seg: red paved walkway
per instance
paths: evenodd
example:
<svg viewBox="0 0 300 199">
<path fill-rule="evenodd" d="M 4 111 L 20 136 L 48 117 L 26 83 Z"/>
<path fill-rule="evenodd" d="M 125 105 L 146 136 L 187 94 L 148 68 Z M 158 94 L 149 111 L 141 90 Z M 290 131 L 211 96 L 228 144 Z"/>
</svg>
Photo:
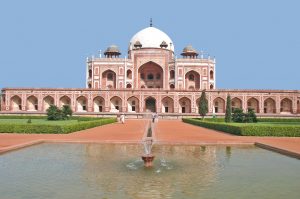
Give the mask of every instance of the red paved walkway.
<svg viewBox="0 0 300 199">
<path fill-rule="evenodd" d="M 300 138 L 261 137 L 254 137 L 236 136 L 184 123 L 178 120 L 161 120 L 156 124 L 155 131 L 155 138 L 157 142 L 164 143 L 215 144 L 241 144 L 250 143 L 252 144 L 256 142 L 295 153 L 300 155 Z M 140 142 L 143 136 L 146 123 L 146 120 L 127 120 L 125 124 L 116 123 L 77 132 L 65 135 L 45 134 L 0 134 L 0 152 L 1 152 L 24 145 L 30 144 L 41 141 L 60 141 L 83 142 Z"/>
</svg>

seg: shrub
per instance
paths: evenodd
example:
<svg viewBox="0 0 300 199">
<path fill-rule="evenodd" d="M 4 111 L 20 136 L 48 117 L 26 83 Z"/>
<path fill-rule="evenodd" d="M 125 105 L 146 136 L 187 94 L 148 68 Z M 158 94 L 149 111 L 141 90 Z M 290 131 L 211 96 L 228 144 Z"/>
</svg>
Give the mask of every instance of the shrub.
<svg viewBox="0 0 300 199">
<path fill-rule="evenodd" d="M 237 108 L 235 109 L 234 110 L 232 116 L 232 121 L 239 123 L 255 123 L 257 122 L 257 118 L 255 113 L 253 109 L 249 108 L 247 113 L 243 113 L 243 110 L 238 108 Z"/>
<path fill-rule="evenodd" d="M 47 119 L 50 120 L 61 120 L 62 118 L 62 113 L 60 109 L 56 106 L 54 105 L 50 105 L 50 107 L 46 110 L 47 114 Z"/>
<path fill-rule="evenodd" d="M 235 108 L 232 115 L 232 121 L 236 122 L 241 123 L 244 121 L 244 115 L 243 110 L 239 108 Z"/>
<path fill-rule="evenodd" d="M 69 105 L 63 105 L 62 110 L 62 118 L 65 119 L 69 119 L 69 117 L 71 117 L 73 113 L 73 112 Z"/>
<path fill-rule="evenodd" d="M 69 119 L 72 115 L 73 112 L 72 111 L 69 105 L 63 105 L 62 109 L 60 109 L 56 106 L 54 105 L 50 105 L 50 107 L 46 110 L 47 112 L 47 116 L 48 120 L 64 120 Z"/>
<path fill-rule="evenodd" d="M 256 115 L 254 111 L 254 109 L 250 108 L 248 109 L 248 113 L 245 114 L 245 118 L 244 122 L 249 123 L 257 123 L 257 119 Z"/>
<path fill-rule="evenodd" d="M 31 119 L 29 118 L 27 121 L 28 124 L 32 123 Z"/>
<path fill-rule="evenodd" d="M 296 137 L 300 137 L 300 126 L 298 125 L 276 125 L 268 124 L 264 125 L 250 124 L 239 124 L 229 123 L 231 124 L 224 123 L 207 121 L 203 121 L 198 119 L 182 118 L 183 122 L 189 123 L 195 125 L 207 128 L 221 131 L 237 135 L 250 136 L 277 136 Z"/>
</svg>

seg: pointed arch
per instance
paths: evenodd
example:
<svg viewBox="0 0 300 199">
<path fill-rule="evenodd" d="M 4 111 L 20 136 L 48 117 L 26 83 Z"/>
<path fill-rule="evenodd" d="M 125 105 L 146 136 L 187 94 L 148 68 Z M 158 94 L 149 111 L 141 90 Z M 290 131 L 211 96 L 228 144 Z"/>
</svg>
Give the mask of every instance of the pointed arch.
<svg viewBox="0 0 300 199">
<path fill-rule="evenodd" d="M 188 89 L 200 89 L 200 74 L 197 72 L 193 70 L 190 71 L 185 74 L 185 88 Z"/>
<path fill-rule="evenodd" d="M 127 80 L 128 79 L 132 79 L 132 72 L 129 68 L 126 73 Z"/>
<path fill-rule="evenodd" d="M 22 101 L 21 97 L 20 97 L 17 95 L 16 95 L 10 98 L 10 106 L 11 104 L 10 110 L 15 111 L 21 111 L 22 109 Z"/>
<path fill-rule="evenodd" d="M 65 105 L 69 105 L 71 108 L 71 101 L 70 97 L 66 96 L 62 96 L 59 101 L 59 106 L 60 108 L 64 106 Z"/>
<path fill-rule="evenodd" d="M 275 100 L 271 98 L 268 98 L 264 100 L 264 113 L 276 113 L 276 104 Z"/>
<path fill-rule="evenodd" d="M 154 97 L 150 96 L 146 98 L 145 99 L 145 104 L 144 111 L 147 112 L 155 112 L 157 111 L 156 107 L 157 107 L 156 103 L 157 105 L 157 101 Z"/>
<path fill-rule="evenodd" d="M 232 111 L 234 111 L 234 109 L 242 109 L 242 100 L 240 98 L 236 97 L 234 97 L 231 101 Z"/>
<path fill-rule="evenodd" d="M 162 105 L 161 109 L 162 108 L 161 110 L 163 110 L 160 112 L 165 113 L 173 113 L 174 111 L 174 100 L 170 97 L 164 97 L 162 100 Z"/>
<path fill-rule="evenodd" d="M 87 98 L 84 96 L 79 96 L 76 100 L 76 111 L 79 112 L 87 112 Z"/>
<path fill-rule="evenodd" d="M 164 83 L 163 79 L 164 75 L 163 71 L 164 71 L 162 67 L 158 64 L 154 62 L 150 61 L 146 63 L 145 63 L 139 67 L 138 72 L 138 87 L 145 86 L 145 88 L 163 88 L 163 83 Z"/>
<path fill-rule="evenodd" d="M 47 96 L 43 98 L 43 102 L 42 107 L 43 105 L 43 111 L 45 111 L 52 105 L 54 105 L 54 98 L 53 97 L 48 95 L 49 96 Z"/>
<path fill-rule="evenodd" d="M 28 97 L 26 103 L 27 111 L 37 111 L 38 109 L 38 98 L 32 95 Z"/>
<path fill-rule="evenodd" d="M 110 70 L 105 70 L 102 74 L 102 84 L 101 84 L 103 89 L 116 89 L 116 73 L 113 71 L 109 69 Z"/>
<path fill-rule="evenodd" d="M 94 98 L 93 101 L 93 111 L 96 112 L 104 112 L 105 102 L 104 98 L 100 96 L 98 96 Z"/>
<path fill-rule="evenodd" d="M 122 99 L 120 97 L 116 96 L 115 96 L 111 98 L 110 101 L 110 112 L 121 112 L 122 104 Z"/>
<path fill-rule="evenodd" d="M 280 105 L 280 112 L 283 113 L 292 113 L 292 100 L 288 98 L 285 98 L 281 100 Z"/>
<path fill-rule="evenodd" d="M 170 79 L 174 79 L 175 77 L 175 71 L 174 70 L 170 70 Z"/>
<path fill-rule="evenodd" d="M 219 97 L 215 98 L 213 102 L 214 108 L 214 112 L 217 113 L 225 113 L 225 100 L 223 98 Z"/>
<path fill-rule="evenodd" d="M 191 113 L 191 100 L 187 97 L 183 97 L 179 99 L 179 104 L 180 110 L 179 108 L 179 113 Z"/>
<path fill-rule="evenodd" d="M 257 113 L 259 113 L 259 100 L 253 97 L 247 100 L 247 109 L 251 108 L 252 109 Z"/>
<path fill-rule="evenodd" d="M 212 70 L 210 70 L 210 80 L 214 80 L 214 71 Z"/>
<path fill-rule="evenodd" d="M 140 112 L 139 107 L 139 99 L 137 97 L 133 96 L 132 96 L 128 98 L 127 101 L 127 112 Z"/>
</svg>

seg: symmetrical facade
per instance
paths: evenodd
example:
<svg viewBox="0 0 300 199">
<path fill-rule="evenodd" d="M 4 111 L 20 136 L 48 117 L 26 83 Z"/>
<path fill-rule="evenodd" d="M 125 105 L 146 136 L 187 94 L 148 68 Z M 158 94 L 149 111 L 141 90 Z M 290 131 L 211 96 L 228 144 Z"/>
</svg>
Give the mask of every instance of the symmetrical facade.
<svg viewBox="0 0 300 199">
<path fill-rule="evenodd" d="M 60 107 L 68 103 L 75 112 L 90 114 L 117 114 L 121 112 L 133 115 L 148 112 L 156 112 L 167 115 L 197 115 L 200 95 L 202 90 L 206 90 L 209 103 L 209 114 L 224 114 L 226 98 L 230 93 L 232 100 L 232 107 L 247 110 L 250 106 L 260 115 L 295 115 L 300 114 L 300 90 L 246 90 L 216 89 L 216 63 L 215 59 L 198 52 L 190 45 L 183 49 L 182 58 L 177 58 L 174 53 L 174 44 L 167 34 L 151 26 L 140 31 L 132 37 L 129 44 L 127 57 L 119 58 L 121 53 L 116 45 L 109 46 L 104 53 L 104 57 L 93 58 L 87 58 L 86 69 L 86 88 L 80 89 L 64 89 L 6 88 L 2 90 L 1 111 L 6 112 L 25 112 L 44 113 L 52 103 Z"/>
</svg>

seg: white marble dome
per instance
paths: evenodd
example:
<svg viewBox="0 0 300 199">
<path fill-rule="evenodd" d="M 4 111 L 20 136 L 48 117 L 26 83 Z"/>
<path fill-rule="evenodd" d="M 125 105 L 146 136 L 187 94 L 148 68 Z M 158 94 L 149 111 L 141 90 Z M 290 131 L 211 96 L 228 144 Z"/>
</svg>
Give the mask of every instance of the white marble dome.
<svg viewBox="0 0 300 199">
<path fill-rule="evenodd" d="M 142 46 L 141 48 L 161 48 L 160 45 L 161 45 L 163 41 L 168 45 L 166 49 L 170 50 L 174 52 L 174 45 L 172 41 L 168 35 L 162 31 L 154 27 L 148 27 L 138 32 L 131 38 L 129 46 L 129 50 L 135 49 L 134 44 L 139 41 Z"/>
</svg>

